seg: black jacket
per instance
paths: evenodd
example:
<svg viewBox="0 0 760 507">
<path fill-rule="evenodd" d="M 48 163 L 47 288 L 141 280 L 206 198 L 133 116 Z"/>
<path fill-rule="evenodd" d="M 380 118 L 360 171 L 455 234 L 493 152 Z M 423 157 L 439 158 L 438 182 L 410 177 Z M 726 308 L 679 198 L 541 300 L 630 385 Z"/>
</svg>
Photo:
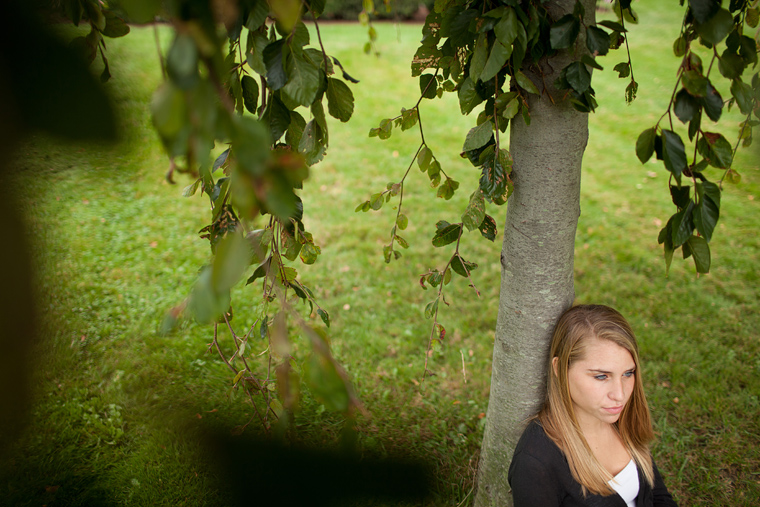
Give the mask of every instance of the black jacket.
<svg viewBox="0 0 760 507">
<path fill-rule="evenodd" d="M 580 484 L 572 477 L 568 463 L 560 449 L 546 434 L 538 422 L 533 421 L 526 428 L 516 447 L 510 467 L 508 477 L 512 490 L 514 507 L 573 507 L 577 506 L 594 507 L 626 507 L 625 501 L 616 493 L 608 496 L 588 494 L 584 499 Z M 666 488 L 656 466 L 654 466 L 654 487 L 649 486 L 640 470 L 639 472 L 640 491 L 636 501 L 636 507 L 678 507 Z"/>
</svg>

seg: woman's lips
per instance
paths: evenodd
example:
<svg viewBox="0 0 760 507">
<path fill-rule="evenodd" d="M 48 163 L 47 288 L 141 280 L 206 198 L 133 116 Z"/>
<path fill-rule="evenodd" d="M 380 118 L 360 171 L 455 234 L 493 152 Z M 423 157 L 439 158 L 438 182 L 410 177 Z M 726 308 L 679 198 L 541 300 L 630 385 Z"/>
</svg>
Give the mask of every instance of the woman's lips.
<svg viewBox="0 0 760 507">
<path fill-rule="evenodd" d="M 604 407 L 606 408 L 602 409 L 611 414 L 618 414 L 622 411 L 623 407 L 621 404 L 621 406 L 615 407 Z"/>
</svg>

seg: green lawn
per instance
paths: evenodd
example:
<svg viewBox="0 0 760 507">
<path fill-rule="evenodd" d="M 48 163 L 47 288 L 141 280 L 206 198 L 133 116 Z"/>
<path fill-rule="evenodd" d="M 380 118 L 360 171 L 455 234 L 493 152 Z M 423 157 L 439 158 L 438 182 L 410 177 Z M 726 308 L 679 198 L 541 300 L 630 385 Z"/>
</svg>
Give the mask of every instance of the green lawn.
<svg viewBox="0 0 760 507">
<path fill-rule="evenodd" d="M 8 458 L 0 461 L 0 498 L 10 505 L 228 505 L 223 473 L 214 467 L 201 441 L 209 428 L 229 434 L 253 415 L 243 393 L 231 389 L 232 375 L 209 349 L 213 329 L 191 323 L 166 336 L 157 333 L 165 311 L 186 298 L 200 266 L 209 259 L 208 245 L 197 234 L 209 218 L 204 197 L 181 198 L 182 188 L 192 181 L 183 175 L 174 187 L 163 179 L 169 165 L 151 125 L 149 103 L 161 79 L 151 28 L 135 28 L 128 37 L 108 42 L 112 79 L 107 86 L 114 98 L 123 128 L 118 145 L 74 145 L 36 135 L 16 152 L 14 185 L 20 192 L 30 238 L 34 244 L 43 340 L 33 354 L 35 401 L 26 430 Z M 332 24 L 321 27 L 326 48 L 361 82 L 352 87 L 357 107 L 349 124 L 332 121 L 328 156 L 312 170 L 304 190 L 305 222 L 323 253 L 316 265 L 298 269 L 332 319 L 330 334 L 333 352 L 347 370 L 369 415 L 357 418 L 357 451 L 365 458 L 402 457 L 426 461 L 434 472 L 432 505 L 469 505 L 488 397 L 491 353 L 497 309 L 504 209 L 489 208 L 501 230 L 494 244 L 473 233 L 462 239 L 462 254 L 480 265 L 473 275 L 480 298 L 460 279 L 448 287 L 440 319 L 447 329 L 446 346 L 434 350 L 429 360 L 435 375 L 420 385 L 430 324 L 422 313 L 432 294 L 419 288 L 418 275 L 445 262 L 446 254 L 430 245 L 436 220 L 458 221 L 477 182 L 477 172 L 457 155 L 476 116 L 461 117 L 455 95 L 422 104 L 425 137 L 445 171 L 462 184 L 451 201 L 437 200 L 424 175 L 413 169 L 403 202 L 410 221 L 405 237 L 411 245 L 401 260 L 386 265 L 381 255 L 396 214 L 387 206 L 379 212 L 354 213 L 355 206 L 402 177 L 419 143 L 418 131 L 397 132 L 387 141 L 366 137 L 369 129 L 415 104 L 418 85 L 408 70 L 421 33 L 419 25 L 378 24 L 380 58 L 361 53 L 367 31 L 355 24 Z M 642 22 L 629 34 L 639 97 L 631 107 L 622 101 L 625 84 L 611 68 L 624 58 L 620 51 L 601 60 L 606 71 L 593 74 L 600 108 L 592 117 L 582 185 L 582 211 L 576 242 L 576 290 L 578 301 L 611 304 L 629 318 L 641 341 L 646 386 L 658 436 L 653 451 L 669 488 L 683 506 L 755 506 L 760 498 L 760 313 L 756 288 L 760 234 L 760 166 L 749 150 L 741 153 L 734 166 L 743 175 L 741 184 L 724 188 L 719 225 L 711 244 L 713 262 L 710 275 L 696 277 L 692 261 L 675 258 L 668 277 L 656 234 L 672 213 L 663 164 L 640 165 L 633 150 L 637 133 L 655 124 L 671 95 L 677 62 L 669 49 L 678 32 L 679 11 L 656 0 L 635 3 Z M 289 438 L 309 448 L 338 449 L 343 421 L 305 394 Z M 256 298 L 250 287 L 235 288 L 236 318 L 243 323 L 255 313 L 242 302 Z M 740 118 L 733 110 L 719 128 L 731 139 Z M 240 439 L 258 432 L 253 423 Z M 171 34 L 161 30 L 164 49 Z"/>
</svg>

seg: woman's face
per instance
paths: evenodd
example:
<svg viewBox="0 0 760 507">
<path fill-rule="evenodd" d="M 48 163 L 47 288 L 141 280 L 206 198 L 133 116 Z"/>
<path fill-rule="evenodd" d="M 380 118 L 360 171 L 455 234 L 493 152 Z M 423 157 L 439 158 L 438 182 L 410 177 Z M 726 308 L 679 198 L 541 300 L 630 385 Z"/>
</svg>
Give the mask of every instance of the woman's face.
<svg viewBox="0 0 760 507">
<path fill-rule="evenodd" d="M 569 388 L 577 419 L 582 429 L 594 430 L 604 423 L 611 424 L 618 420 L 623 409 L 629 400 L 633 390 L 635 381 L 635 364 L 630 352 L 612 341 L 592 338 L 585 345 L 584 357 L 570 365 L 568 372 Z"/>
</svg>

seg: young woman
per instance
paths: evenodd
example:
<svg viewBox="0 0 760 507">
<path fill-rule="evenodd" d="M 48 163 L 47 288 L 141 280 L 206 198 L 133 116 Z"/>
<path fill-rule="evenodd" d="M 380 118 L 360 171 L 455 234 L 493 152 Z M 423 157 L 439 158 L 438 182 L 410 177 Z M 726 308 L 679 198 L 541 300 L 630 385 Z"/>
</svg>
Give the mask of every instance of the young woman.
<svg viewBox="0 0 760 507">
<path fill-rule="evenodd" d="M 542 409 L 529 423 L 516 447 L 508 475 L 515 507 L 590 506 L 642 507 L 676 507 L 651 457 L 648 445 L 653 437 L 652 424 L 639 369 L 638 347 L 631 327 L 620 313 L 609 307 L 598 305 L 578 305 L 566 311 L 557 323 L 550 348 L 547 395 Z"/>
</svg>

